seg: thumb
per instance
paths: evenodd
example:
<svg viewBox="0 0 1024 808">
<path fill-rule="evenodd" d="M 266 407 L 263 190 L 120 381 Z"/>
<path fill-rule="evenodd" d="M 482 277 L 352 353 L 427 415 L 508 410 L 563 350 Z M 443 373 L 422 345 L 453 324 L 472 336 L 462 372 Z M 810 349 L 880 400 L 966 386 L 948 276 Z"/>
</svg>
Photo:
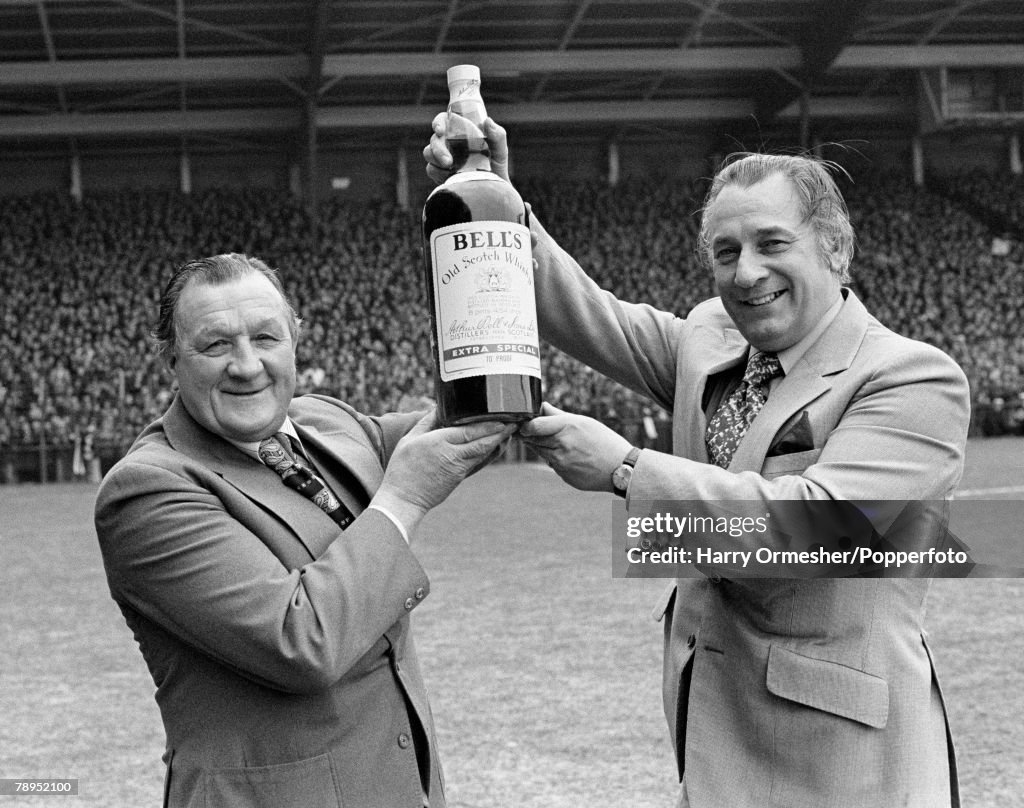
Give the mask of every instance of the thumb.
<svg viewBox="0 0 1024 808">
<path fill-rule="evenodd" d="M 405 437 L 417 437 L 433 430 L 437 425 L 437 416 L 436 407 L 426 412 L 423 416 L 406 435 Z"/>
<path fill-rule="evenodd" d="M 540 415 L 529 420 L 520 427 L 519 433 L 523 438 L 528 439 L 553 436 L 565 427 L 565 420 L 552 417 L 555 416 L 566 415 L 563 411 L 546 402 L 542 406 Z"/>
<path fill-rule="evenodd" d="M 495 122 L 492 118 L 488 117 L 484 123 L 484 133 L 490 148 L 490 160 L 493 173 L 510 182 L 509 167 L 509 153 L 506 130 Z"/>
</svg>

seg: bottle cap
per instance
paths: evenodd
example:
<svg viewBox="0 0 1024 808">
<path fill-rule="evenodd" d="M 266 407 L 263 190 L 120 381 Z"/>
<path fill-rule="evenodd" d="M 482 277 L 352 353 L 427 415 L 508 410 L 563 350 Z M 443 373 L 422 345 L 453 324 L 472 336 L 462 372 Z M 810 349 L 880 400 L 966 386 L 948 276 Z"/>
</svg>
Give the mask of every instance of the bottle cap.
<svg viewBox="0 0 1024 808">
<path fill-rule="evenodd" d="M 472 65 L 457 65 L 447 69 L 447 81 L 450 86 L 453 82 L 472 81 L 480 82 L 480 70 L 478 66 Z"/>
</svg>

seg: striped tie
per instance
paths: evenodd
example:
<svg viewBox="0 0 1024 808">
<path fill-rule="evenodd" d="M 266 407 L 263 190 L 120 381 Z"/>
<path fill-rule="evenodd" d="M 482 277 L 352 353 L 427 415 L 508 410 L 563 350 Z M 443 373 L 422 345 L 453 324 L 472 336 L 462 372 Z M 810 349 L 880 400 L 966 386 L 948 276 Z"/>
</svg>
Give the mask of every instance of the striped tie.
<svg viewBox="0 0 1024 808">
<path fill-rule="evenodd" d="M 757 353 L 752 355 L 748 361 L 742 382 L 732 394 L 723 402 L 709 422 L 706 433 L 706 441 L 709 455 L 714 463 L 723 468 L 728 467 L 739 443 L 767 400 L 770 379 L 782 374 L 781 363 L 774 353 Z"/>
<path fill-rule="evenodd" d="M 293 452 L 293 445 L 288 435 L 280 432 L 261 441 L 258 452 L 261 461 L 275 471 L 287 486 L 299 492 L 312 501 L 332 518 L 343 530 L 354 520 L 354 516 L 345 505 L 341 503 L 322 479 Z"/>
</svg>

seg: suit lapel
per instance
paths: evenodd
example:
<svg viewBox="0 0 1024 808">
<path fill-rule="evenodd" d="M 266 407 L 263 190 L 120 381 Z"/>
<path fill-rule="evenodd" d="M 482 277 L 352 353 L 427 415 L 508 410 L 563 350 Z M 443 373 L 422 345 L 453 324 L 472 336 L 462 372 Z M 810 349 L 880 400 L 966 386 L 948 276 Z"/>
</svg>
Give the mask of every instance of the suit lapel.
<svg viewBox="0 0 1024 808">
<path fill-rule="evenodd" d="M 765 405 L 738 446 L 729 467 L 731 471 L 760 470 L 772 441 L 787 423 L 796 417 L 813 401 L 832 388 L 832 375 L 848 369 L 853 362 L 867 328 L 867 311 L 851 291 L 845 290 L 847 298 L 836 317 L 822 335 L 807 351 L 790 373 L 783 377 L 772 391 Z"/>
<path fill-rule="evenodd" d="M 823 376 L 817 369 L 801 359 L 795 368 L 779 382 L 746 434 L 740 442 L 728 468 L 735 471 L 760 469 L 771 443 L 775 436 L 792 417 L 799 414 L 804 407 L 831 388 L 831 381 Z"/>
<path fill-rule="evenodd" d="M 338 529 L 332 519 L 312 502 L 284 485 L 276 473 L 228 442 L 205 429 L 194 420 L 180 402 L 180 398 L 176 398 L 163 418 L 164 431 L 172 448 L 185 454 L 208 467 L 265 510 L 271 512 L 287 525 L 296 538 L 306 549 L 312 559 L 319 557 L 336 537 Z"/>
<path fill-rule="evenodd" d="M 707 422 L 702 403 L 704 391 L 711 376 L 738 365 L 744 361 L 749 345 L 734 327 L 718 331 L 703 329 L 696 333 L 692 345 L 685 347 L 679 359 L 680 370 L 674 407 L 676 419 L 676 429 L 674 440 L 677 454 L 702 462 L 709 461 L 705 439 Z M 696 378 L 683 372 L 683 368 L 697 368 Z"/>
<path fill-rule="evenodd" d="M 366 444 L 365 439 L 361 441 L 356 437 L 340 431 L 322 432 L 313 425 L 293 421 L 303 445 L 311 449 L 319 456 L 330 457 L 331 463 L 317 463 L 318 470 L 331 488 L 355 516 L 364 509 L 372 494 L 379 487 L 383 474 L 379 460 Z M 354 485 L 360 486 L 362 491 L 352 491 Z"/>
</svg>

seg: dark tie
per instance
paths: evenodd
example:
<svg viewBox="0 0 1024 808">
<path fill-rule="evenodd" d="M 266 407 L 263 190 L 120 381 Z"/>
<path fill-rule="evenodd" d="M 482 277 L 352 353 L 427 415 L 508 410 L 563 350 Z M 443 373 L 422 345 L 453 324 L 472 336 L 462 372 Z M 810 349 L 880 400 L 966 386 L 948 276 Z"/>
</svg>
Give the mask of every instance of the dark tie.
<svg viewBox="0 0 1024 808">
<path fill-rule="evenodd" d="M 723 468 L 727 468 L 739 443 L 767 400 L 770 379 L 783 373 L 781 365 L 775 353 L 754 353 L 748 361 L 742 382 L 721 405 L 708 423 L 706 441 L 709 455 L 714 463 Z"/>
<path fill-rule="evenodd" d="M 293 444 L 288 435 L 280 432 L 260 442 L 258 453 L 261 461 L 279 474 L 286 485 L 304 495 L 329 515 L 343 530 L 354 520 L 354 516 L 345 505 L 341 503 L 326 484 L 293 450 Z"/>
</svg>

